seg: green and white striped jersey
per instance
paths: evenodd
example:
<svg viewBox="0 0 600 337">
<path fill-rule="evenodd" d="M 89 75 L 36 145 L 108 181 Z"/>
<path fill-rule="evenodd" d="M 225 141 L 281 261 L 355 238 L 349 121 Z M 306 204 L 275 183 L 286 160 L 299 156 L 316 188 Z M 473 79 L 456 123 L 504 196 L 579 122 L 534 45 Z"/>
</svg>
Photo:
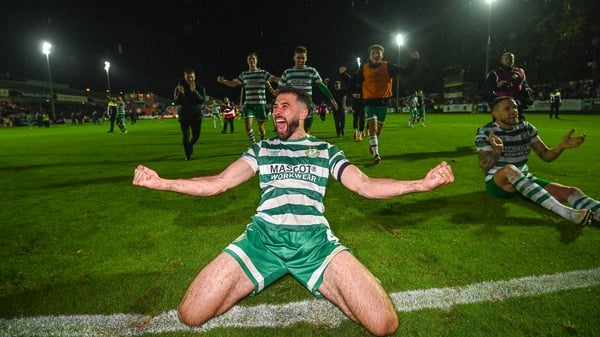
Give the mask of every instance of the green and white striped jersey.
<svg viewBox="0 0 600 337">
<path fill-rule="evenodd" d="M 126 106 L 124 102 L 120 103 L 117 103 L 116 110 L 116 117 L 115 115 L 116 120 L 125 120 L 126 118 L 126 114 L 125 110 Z"/>
<path fill-rule="evenodd" d="M 248 70 L 241 73 L 235 80 L 242 84 L 244 87 L 244 98 L 245 96 L 244 104 L 257 105 L 267 105 L 266 94 L 266 82 L 273 78 L 273 75 L 263 69 L 258 69 L 256 70 Z"/>
<path fill-rule="evenodd" d="M 492 151 L 493 149 L 489 140 L 489 135 L 490 131 L 502 139 L 504 147 L 502 152 L 496 164 L 487 171 L 485 177 L 486 182 L 492 179 L 495 173 L 501 168 L 508 164 L 513 164 L 526 175 L 530 172 L 527 164 L 529 155 L 531 151 L 531 144 L 539 141 L 538 131 L 534 126 L 526 121 L 522 121 L 511 129 L 502 129 L 496 122 L 491 122 L 478 129 L 475 140 L 476 146 L 478 151 Z"/>
<path fill-rule="evenodd" d="M 278 87 L 292 87 L 304 90 L 311 98 L 312 96 L 313 83 L 314 84 L 322 83 L 322 79 L 320 75 L 316 69 L 312 67 L 306 66 L 303 68 L 289 68 L 285 70 L 280 78 L 278 85 Z"/>
<path fill-rule="evenodd" d="M 324 215 L 324 206 L 323 201 L 330 173 L 337 181 L 343 170 L 349 163 L 343 152 L 336 146 L 311 136 L 307 136 L 298 140 L 281 140 L 275 137 L 252 145 L 242 156 L 259 175 L 261 197 L 256 214 L 252 217 L 254 222 L 285 226 L 329 225 Z"/>
</svg>

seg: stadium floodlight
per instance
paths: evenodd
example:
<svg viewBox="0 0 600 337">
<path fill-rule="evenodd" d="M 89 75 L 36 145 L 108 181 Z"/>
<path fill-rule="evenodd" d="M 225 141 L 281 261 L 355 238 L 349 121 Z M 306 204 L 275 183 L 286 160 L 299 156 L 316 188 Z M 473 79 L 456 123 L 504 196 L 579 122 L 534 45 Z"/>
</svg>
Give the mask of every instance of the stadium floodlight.
<svg viewBox="0 0 600 337">
<path fill-rule="evenodd" d="M 56 121 L 56 118 L 54 99 L 53 86 L 51 74 L 50 60 L 50 56 L 49 58 L 51 52 L 52 44 L 46 41 L 45 40 L 42 44 L 42 53 L 46 55 L 49 82 L 50 98 L 51 109 L 52 117 L 52 121 Z"/>
<path fill-rule="evenodd" d="M 399 85 L 400 77 L 398 74 L 396 77 L 396 92 L 395 96 L 396 104 L 396 112 L 400 112 L 400 108 L 399 89 Z M 404 36 L 401 34 L 397 34 L 396 37 L 396 44 L 398 47 L 398 58 L 397 64 L 401 63 L 400 62 L 400 50 L 401 48 L 404 44 Z"/>
<path fill-rule="evenodd" d="M 399 48 L 400 47 L 404 45 L 404 36 L 401 34 L 397 34 L 396 37 L 396 44 Z"/>
<path fill-rule="evenodd" d="M 110 96 L 111 91 L 110 80 L 109 74 L 109 70 L 111 65 L 109 61 L 105 61 L 104 64 L 104 69 L 106 73 L 107 79 L 107 92 Z"/>
</svg>

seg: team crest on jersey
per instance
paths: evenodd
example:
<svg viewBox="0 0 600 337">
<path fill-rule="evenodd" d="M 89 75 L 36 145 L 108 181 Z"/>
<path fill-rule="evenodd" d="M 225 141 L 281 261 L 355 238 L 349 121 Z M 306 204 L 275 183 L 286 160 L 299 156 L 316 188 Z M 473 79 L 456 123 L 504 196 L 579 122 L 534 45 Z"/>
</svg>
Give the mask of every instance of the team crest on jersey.
<svg viewBox="0 0 600 337">
<path fill-rule="evenodd" d="M 317 158 L 319 155 L 319 150 L 318 150 L 314 147 L 310 147 L 305 151 L 306 155 L 310 158 Z"/>
</svg>

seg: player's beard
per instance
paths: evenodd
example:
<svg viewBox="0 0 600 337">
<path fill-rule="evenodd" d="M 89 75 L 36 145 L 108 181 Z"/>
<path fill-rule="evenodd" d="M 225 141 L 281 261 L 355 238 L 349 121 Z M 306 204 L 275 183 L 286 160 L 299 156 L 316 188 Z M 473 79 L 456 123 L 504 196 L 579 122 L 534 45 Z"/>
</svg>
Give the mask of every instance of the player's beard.
<svg viewBox="0 0 600 337">
<path fill-rule="evenodd" d="M 505 118 L 501 121 L 502 123 L 511 127 L 513 127 L 519 123 L 520 122 L 519 115 L 517 114 L 515 115 L 511 115 Z"/>
<path fill-rule="evenodd" d="M 291 121 L 280 122 L 276 123 L 276 129 L 278 137 L 281 140 L 286 140 L 293 135 L 298 128 L 299 126 L 299 119 L 295 119 Z"/>
</svg>

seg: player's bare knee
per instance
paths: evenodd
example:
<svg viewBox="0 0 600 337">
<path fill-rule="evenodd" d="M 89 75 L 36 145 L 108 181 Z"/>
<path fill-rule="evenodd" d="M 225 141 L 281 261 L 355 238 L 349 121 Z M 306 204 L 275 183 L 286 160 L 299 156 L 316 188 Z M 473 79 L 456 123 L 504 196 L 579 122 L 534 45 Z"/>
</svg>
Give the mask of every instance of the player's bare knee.
<svg viewBox="0 0 600 337">
<path fill-rule="evenodd" d="M 181 322 L 186 325 L 190 327 L 196 327 L 200 326 L 205 323 L 208 319 L 203 318 L 198 315 L 198 309 L 194 310 L 187 305 L 183 303 L 178 307 L 178 317 Z"/>
<path fill-rule="evenodd" d="M 374 335 L 377 336 L 389 336 L 394 334 L 398 330 L 399 326 L 399 321 L 398 316 L 395 311 L 394 313 L 390 313 L 390 315 L 386 315 L 386 317 L 382 317 L 376 326 L 368 330 Z"/>
<path fill-rule="evenodd" d="M 507 174 L 513 172 L 520 171 L 515 165 L 511 164 L 507 164 L 500 170 L 505 171 L 506 171 Z"/>
<path fill-rule="evenodd" d="M 562 190 L 563 193 L 559 193 L 560 195 L 556 197 L 556 198 L 562 202 L 568 202 L 569 197 L 575 194 L 578 195 L 583 195 L 583 193 L 579 188 L 572 186 L 565 186 Z"/>
<path fill-rule="evenodd" d="M 575 193 L 577 193 L 577 195 L 582 195 L 584 194 L 582 190 L 580 188 L 572 186 L 567 186 L 568 192 L 568 196 L 570 196 L 574 194 Z"/>
<path fill-rule="evenodd" d="M 516 174 L 518 175 L 522 175 L 522 172 L 515 166 L 511 164 L 507 164 L 507 165 L 501 168 L 496 172 L 495 176 L 497 176 L 502 179 L 500 180 L 505 180 L 512 176 Z"/>
</svg>

